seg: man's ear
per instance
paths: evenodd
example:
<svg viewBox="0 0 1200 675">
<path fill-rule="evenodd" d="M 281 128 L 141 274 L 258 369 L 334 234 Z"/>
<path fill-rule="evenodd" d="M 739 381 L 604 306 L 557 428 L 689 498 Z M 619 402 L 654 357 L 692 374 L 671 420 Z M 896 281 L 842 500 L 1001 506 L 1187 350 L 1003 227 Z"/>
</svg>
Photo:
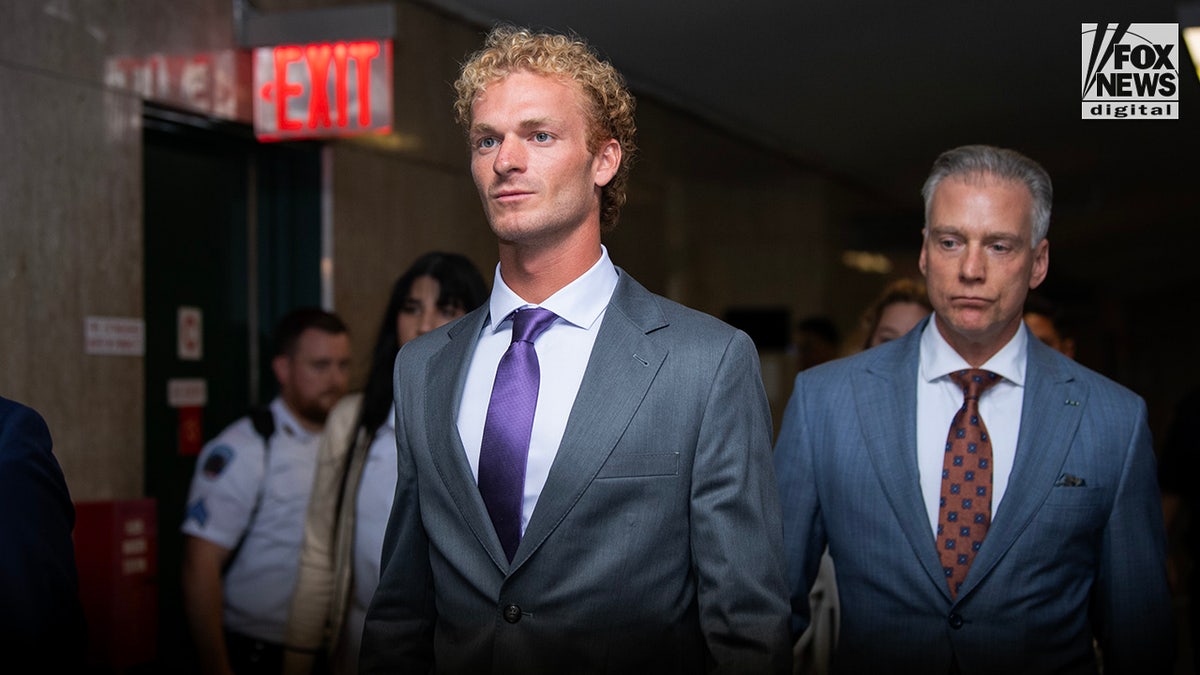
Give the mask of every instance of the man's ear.
<svg viewBox="0 0 1200 675">
<path fill-rule="evenodd" d="M 290 379 L 291 360 L 286 354 L 276 355 L 272 360 L 272 369 L 277 381 L 281 386 Z"/>
<path fill-rule="evenodd" d="M 1049 241 L 1046 239 L 1042 239 L 1035 248 L 1033 265 L 1029 288 L 1034 289 L 1042 283 L 1048 274 L 1049 258 Z"/>
<path fill-rule="evenodd" d="M 601 145 L 595 156 L 595 186 L 604 187 L 610 182 L 619 168 L 622 157 L 622 152 L 619 142 L 614 139 L 610 139 Z"/>
<path fill-rule="evenodd" d="M 918 264 L 919 270 L 923 276 L 927 277 L 927 271 L 926 248 L 928 233 L 927 228 L 922 230 L 923 236 L 919 256 Z"/>
</svg>

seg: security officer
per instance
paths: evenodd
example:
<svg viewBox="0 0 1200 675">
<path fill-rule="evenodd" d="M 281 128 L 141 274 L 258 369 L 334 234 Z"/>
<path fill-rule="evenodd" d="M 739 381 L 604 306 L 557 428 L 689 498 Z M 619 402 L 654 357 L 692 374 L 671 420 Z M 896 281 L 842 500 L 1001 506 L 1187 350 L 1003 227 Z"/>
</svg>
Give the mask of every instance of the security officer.
<svg viewBox="0 0 1200 675">
<path fill-rule="evenodd" d="M 272 367 L 281 391 L 268 407 L 236 421 L 205 446 L 196 465 L 182 531 L 186 535 L 183 568 L 184 600 L 202 674 L 279 673 L 289 602 L 296 578 L 305 514 L 314 475 L 319 438 L 329 410 L 347 392 L 350 344 L 346 326 L 335 314 L 307 307 L 286 315 L 277 326 Z"/>
</svg>

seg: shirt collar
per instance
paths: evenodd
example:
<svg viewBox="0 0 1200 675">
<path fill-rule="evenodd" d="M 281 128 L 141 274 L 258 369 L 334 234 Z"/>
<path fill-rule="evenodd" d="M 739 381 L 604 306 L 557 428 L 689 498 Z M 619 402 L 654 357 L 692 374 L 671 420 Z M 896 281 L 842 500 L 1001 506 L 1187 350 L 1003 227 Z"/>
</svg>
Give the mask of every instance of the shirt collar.
<svg viewBox="0 0 1200 675">
<path fill-rule="evenodd" d="M 316 435 L 306 429 L 298 422 L 293 414 L 281 397 L 277 397 L 271 401 L 270 407 L 276 419 L 277 427 L 290 437 L 302 443 L 307 441 Z"/>
<path fill-rule="evenodd" d="M 947 376 L 952 372 L 972 367 L 946 341 L 935 325 L 936 315 L 931 316 L 920 338 L 920 375 L 925 381 L 930 382 Z M 995 373 L 1018 386 L 1023 386 L 1025 371 L 1028 340 L 1027 332 L 1023 322 L 1009 342 L 980 367 Z"/>
<path fill-rule="evenodd" d="M 606 308 L 618 283 L 618 274 L 603 244 L 600 258 L 589 270 L 538 305 L 553 312 L 562 319 L 578 327 L 590 329 Z M 493 289 L 489 299 L 489 319 L 485 329 L 495 333 L 514 310 L 525 307 L 535 306 L 520 297 L 505 284 L 497 264 L 494 276 Z"/>
</svg>

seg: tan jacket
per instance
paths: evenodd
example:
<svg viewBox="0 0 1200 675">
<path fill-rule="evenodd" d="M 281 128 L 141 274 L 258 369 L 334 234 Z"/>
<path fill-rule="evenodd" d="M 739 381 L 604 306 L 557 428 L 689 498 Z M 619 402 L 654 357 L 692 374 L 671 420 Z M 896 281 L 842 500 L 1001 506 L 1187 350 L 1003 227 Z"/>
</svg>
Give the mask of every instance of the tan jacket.
<svg viewBox="0 0 1200 675">
<path fill-rule="evenodd" d="M 346 452 L 358 417 L 363 395 L 355 393 L 344 397 L 329 414 L 320 442 L 313 488 L 309 503 L 296 585 L 293 593 L 285 639 L 284 674 L 289 675 L 309 675 L 313 670 L 315 658 L 324 645 L 333 672 L 344 620 L 353 589 L 353 556 L 356 496 L 372 437 L 359 433 L 352 453 Z M 343 474 L 346 478 L 341 510 L 336 513 Z M 349 472 L 345 471 L 347 461 L 351 462 Z"/>
</svg>

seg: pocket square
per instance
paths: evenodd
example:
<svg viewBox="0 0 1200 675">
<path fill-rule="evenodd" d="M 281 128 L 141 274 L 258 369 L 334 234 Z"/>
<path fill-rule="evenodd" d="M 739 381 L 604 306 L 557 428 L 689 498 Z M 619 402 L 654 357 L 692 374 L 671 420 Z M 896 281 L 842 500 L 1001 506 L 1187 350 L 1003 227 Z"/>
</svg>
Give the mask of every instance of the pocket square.
<svg viewBox="0 0 1200 675">
<path fill-rule="evenodd" d="M 1063 473 L 1058 478 L 1054 484 L 1055 487 L 1086 487 L 1086 482 L 1083 478 L 1067 473 Z"/>
</svg>

